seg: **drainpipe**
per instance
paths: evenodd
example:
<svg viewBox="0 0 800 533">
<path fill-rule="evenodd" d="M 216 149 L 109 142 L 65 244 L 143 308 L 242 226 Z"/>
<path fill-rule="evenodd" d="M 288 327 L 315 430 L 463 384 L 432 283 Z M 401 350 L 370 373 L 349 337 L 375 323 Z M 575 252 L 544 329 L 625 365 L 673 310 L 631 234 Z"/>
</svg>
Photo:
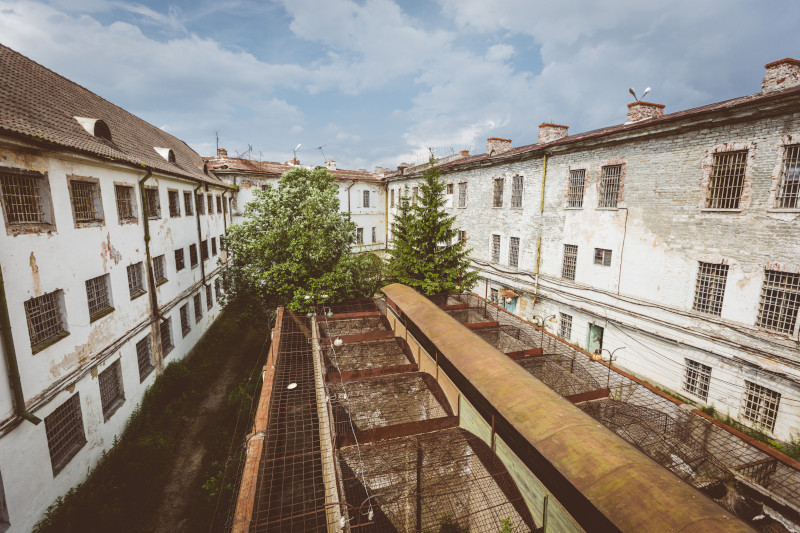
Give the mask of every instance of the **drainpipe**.
<svg viewBox="0 0 800 533">
<path fill-rule="evenodd" d="M 151 238 L 149 227 L 148 205 L 146 191 L 144 184 L 152 175 L 152 171 L 149 167 L 144 177 L 138 181 L 142 208 L 147 275 L 149 290 L 149 297 L 151 309 L 151 313 L 154 319 L 151 324 L 151 328 L 155 342 L 152 350 L 157 374 L 160 374 L 163 370 L 163 358 L 161 352 L 161 341 L 160 324 L 158 320 L 161 316 L 159 310 L 156 291 L 156 287 L 149 246 Z"/>
<path fill-rule="evenodd" d="M 540 217 L 540 227 L 537 248 L 536 271 L 534 295 L 532 304 L 535 304 L 538 291 L 539 276 L 541 256 L 541 245 L 543 229 L 543 218 L 545 194 L 545 190 L 547 166 L 547 155 L 546 152 L 543 156 L 543 170 L 541 186 Z"/>
<path fill-rule="evenodd" d="M 4 352 L 7 364 L 9 381 L 13 393 L 14 403 L 14 411 L 18 416 L 35 424 L 41 423 L 41 420 L 26 409 L 17 359 L 12 334 L 7 301 L 2 273 L 2 268 L 0 268 L 0 331 L 2 334 Z"/>
<path fill-rule="evenodd" d="M 389 226 L 388 222 L 389 216 L 389 196 L 388 183 L 384 183 L 385 207 L 385 237 L 384 250 L 388 252 L 388 236 Z"/>
<path fill-rule="evenodd" d="M 205 272 L 204 261 L 202 251 L 202 238 L 200 217 L 199 208 L 199 204 L 197 192 L 204 186 L 201 182 L 194 191 L 196 222 L 198 239 L 198 250 L 202 281 L 203 285 L 205 285 Z M 206 201 L 205 195 L 202 201 Z"/>
<path fill-rule="evenodd" d="M 351 211 L 350 193 L 350 189 L 356 182 L 355 180 L 351 180 L 351 184 L 348 186 L 346 190 L 347 194 L 348 208 L 348 212 L 352 214 Z"/>
<path fill-rule="evenodd" d="M 223 235 L 227 235 L 227 212 L 228 212 L 225 194 L 229 192 L 226 188 L 222 193 L 221 197 L 222 201 L 223 217 L 223 222 L 224 228 Z"/>
</svg>

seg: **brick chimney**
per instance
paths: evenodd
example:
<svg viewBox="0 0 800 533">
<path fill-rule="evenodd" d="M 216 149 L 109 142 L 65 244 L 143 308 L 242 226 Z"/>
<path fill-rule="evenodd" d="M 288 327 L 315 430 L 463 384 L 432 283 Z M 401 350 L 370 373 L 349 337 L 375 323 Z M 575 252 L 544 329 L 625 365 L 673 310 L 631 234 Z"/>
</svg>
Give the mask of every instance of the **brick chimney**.
<svg viewBox="0 0 800 533">
<path fill-rule="evenodd" d="M 634 123 L 642 120 L 659 117 L 663 116 L 665 105 L 652 103 L 641 101 L 637 101 L 628 105 L 626 124 Z"/>
<path fill-rule="evenodd" d="M 549 123 L 543 123 L 539 125 L 538 139 L 538 143 L 542 144 L 554 141 L 562 138 L 568 136 L 568 126 Z"/>
<path fill-rule="evenodd" d="M 330 171 L 335 171 L 336 169 L 336 164 L 335 160 L 330 159 L 325 162 L 325 168 Z"/>
<path fill-rule="evenodd" d="M 512 140 L 503 138 L 493 137 L 487 139 L 487 148 L 486 153 L 489 155 L 495 155 L 503 153 L 509 151 L 512 147 Z"/>
<path fill-rule="evenodd" d="M 785 58 L 765 65 L 766 72 L 762 82 L 762 94 L 766 94 L 791 88 L 800 85 L 800 61 L 790 58 Z"/>
<path fill-rule="evenodd" d="M 227 157 L 227 150 L 223 148 L 218 148 L 217 151 L 217 156 L 218 158 Z"/>
<path fill-rule="evenodd" d="M 462 150 L 461 149 L 460 154 L 462 157 L 466 157 L 470 155 L 469 150 Z"/>
</svg>

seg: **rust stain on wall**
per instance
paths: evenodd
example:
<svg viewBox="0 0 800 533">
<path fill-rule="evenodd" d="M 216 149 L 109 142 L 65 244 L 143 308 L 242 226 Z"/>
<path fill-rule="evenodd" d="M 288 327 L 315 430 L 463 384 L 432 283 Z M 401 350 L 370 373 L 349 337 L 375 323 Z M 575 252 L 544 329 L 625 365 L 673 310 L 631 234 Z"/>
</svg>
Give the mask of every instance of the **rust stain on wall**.
<svg viewBox="0 0 800 533">
<path fill-rule="evenodd" d="M 38 266 L 37 266 L 35 257 L 34 252 L 31 252 L 29 260 L 30 265 L 32 273 L 33 285 L 34 296 L 39 297 L 42 295 L 40 285 L 40 279 Z"/>
<path fill-rule="evenodd" d="M 113 261 L 116 266 L 122 260 L 122 253 L 112 245 L 110 239 L 110 233 L 107 233 L 107 239 L 101 243 L 101 257 L 103 261 L 103 268 L 104 272 L 108 272 L 108 262 L 109 260 Z"/>
</svg>

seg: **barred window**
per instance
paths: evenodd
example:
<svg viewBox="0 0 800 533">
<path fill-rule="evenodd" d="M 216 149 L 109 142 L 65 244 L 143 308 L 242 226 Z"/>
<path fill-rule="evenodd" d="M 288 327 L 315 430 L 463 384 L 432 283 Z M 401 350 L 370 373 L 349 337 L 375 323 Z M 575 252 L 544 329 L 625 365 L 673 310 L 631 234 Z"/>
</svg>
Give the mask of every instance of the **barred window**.
<svg viewBox="0 0 800 533">
<path fill-rule="evenodd" d="M 180 201 L 178 191 L 168 191 L 169 211 L 171 217 L 178 217 L 181 215 L 180 208 Z"/>
<path fill-rule="evenodd" d="M 498 263 L 500 260 L 500 253 L 501 239 L 500 235 L 492 235 L 491 252 L 491 258 L 492 262 Z"/>
<path fill-rule="evenodd" d="M 137 216 L 135 198 L 135 189 L 133 186 L 119 185 L 115 185 L 115 196 L 119 221 L 121 223 L 132 222 L 136 222 L 138 218 Z"/>
<path fill-rule="evenodd" d="M 781 395 L 777 392 L 751 382 L 745 380 L 746 388 L 742 400 L 742 408 L 740 412 L 742 417 L 758 426 L 773 432 L 778 412 Z"/>
<path fill-rule="evenodd" d="M 183 270 L 185 267 L 184 250 L 181 248 L 174 251 L 176 267 L 176 271 Z"/>
<path fill-rule="evenodd" d="M 6 217 L 7 224 L 11 225 L 34 224 L 52 224 L 52 219 L 49 212 L 49 194 L 48 183 L 45 175 L 31 171 L 1 168 L 0 173 L 0 192 L 2 196 L 2 202 Z"/>
<path fill-rule="evenodd" d="M 24 303 L 30 340 L 34 354 L 59 339 L 67 335 L 62 312 L 63 304 L 63 292 L 58 290 L 39 297 L 32 298 Z"/>
<path fill-rule="evenodd" d="M 188 303 L 180 307 L 180 315 L 181 327 L 183 338 L 191 331 L 191 325 L 189 319 L 189 311 L 188 307 L 189 305 Z"/>
<path fill-rule="evenodd" d="M 412 187 L 412 205 L 417 205 L 418 199 L 419 189 L 417 186 L 413 186 L 415 187 Z"/>
<path fill-rule="evenodd" d="M 209 215 L 214 214 L 214 209 L 213 196 L 210 194 L 208 194 L 207 197 L 208 209 L 208 213 Z"/>
<path fill-rule="evenodd" d="M 458 199 L 458 208 L 465 208 L 467 200 L 467 182 L 462 182 L 458 184 L 458 192 L 459 190 Z"/>
<path fill-rule="evenodd" d="M 213 256 L 216 256 L 218 252 L 217 251 L 217 244 L 216 237 L 212 237 L 211 240 L 211 252 Z"/>
<path fill-rule="evenodd" d="M 395 191 L 396 190 L 392 189 L 390 191 L 390 207 L 395 207 Z"/>
<path fill-rule="evenodd" d="M 98 375 L 98 381 L 100 392 L 101 402 L 104 420 L 108 420 L 114 413 L 125 401 L 122 379 L 120 359 L 118 359 L 110 365 Z"/>
<path fill-rule="evenodd" d="M 708 313 L 719 316 L 721 313 L 729 266 L 722 264 L 716 264 L 700 262 L 699 265 L 693 309 L 702 312 Z"/>
<path fill-rule="evenodd" d="M 493 181 L 493 188 L 492 207 L 502 207 L 503 205 L 504 178 L 495 178 Z"/>
<path fill-rule="evenodd" d="M 800 208 L 800 145 L 785 146 L 783 166 L 780 185 L 776 197 L 776 203 L 775 207 L 779 208 L 792 209 Z"/>
<path fill-rule="evenodd" d="M 155 368 L 152 351 L 152 347 L 150 335 L 148 335 L 136 343 L 136 349 L 138 366 L 140 378 L 140 382 L 143 382 L 144 380 Z"/>
<path fill-rule="evenodd" d="M 365 190 L 364 192 L 363 190 L 363 207 L 368 208 L 370 207 L 370 191 Z"/>
<path fill-rule="evenodd" d="M 466 241 L 467 239 L 467 231 L 465 230 L 459 230 L 458 233 L 458 241 Z"/>
<path fill-rule="evenodd" d="M 221 280 L 222 279 L 218 278 L 215 281 L 215 295 L 217 300 L 219 300 L 221 296 L 222 292 L 221 284 Z"/>
<path fill-rule="evenodd" d="M 524 180 L 523 176 L 514 176 L 512 179 L 512 184 L 511 207 L 514 208 L 518 208 L 522 207 L 522 203 L 523 187 Z"/>
<path fill-rule="evenodd" d="M 77 392 L 45 418 L 45 427 L 50 455 L 53 474 L 55 476 L 59 473 L 86 443 L 83 425 L 79 394 Z"/>
<path fill-rule="evenodd" d="M 145 293 L 143 269 L 143 261 L 127 266 L 127 272 L 129 291 L 130 298 L 133 299 Z"/>
<path fill-rule="evenodd" d="M 363 228 L 357 228 L 357 236 L 356 234 L 357 240 L 357 244 L 363 244 Z"/>
<path fill-rule="evenodd" d="M 190 244 L 189 249 L 190 261 L 190 265 L 192 268 L 198 265 L 197 245 L 193 243 L 194 244 Z"/>
<path fill-rule="evenodd" d="M 158 218 L 161 216 L 160 203 L 158 188 L 154 187 L 149 187 L 145 189 L 145 194 L 147 205 L 147 215 L 149 219 Z"/>
<path fill-rule="evenodd" d="M 377 242 L 377 240 L 376 227 L 372 227 L 371 230 L 371 241 L 373 244 Z"/>
<path fill-rule="evenodd" d="M 448 182 L 446 185 L 446 194 L 451 195 L 449 194 L 453 194 L 454 190 L 454 185 L 452 182 Z"/>
<path fill-rule="evenodd" d="M 197 211 L 199 215 L 204 215 L 205 213 L 205 200 L 203 195 L 202 194 L 198 194 L 196 200 Z"/>
<path fill-rule="evenodd" d="M 582 208 L 584 196 L 585 184 L 585 169 L 579 169 L 575 170 L 571 170 L 570 173 L 568 192 L 567 207 L 572 208 Z"/>
<path fill-rule="evenodd" d="M 74 218 L 76 223 L 85 223 L 100 222 L 103 220 L 100 196 L 99 184 L 95 181 L 87 181 L 76 179 L 70 179 L 70 192 Z"/>
<path fill-rule="evenodd" d="M 565 244 L 564 249 L 562 267 L 562 278 L 575 281 L 578 246 L 574 245 Z"/>
<path fill-rule="evenodd" d="M 711 367 L 689 359 L 685 359 L 686 365 L 683 386 L 684 390 L 704 400 L 707 400 L 711 373 Z"/>
<path fill-rule="evenodd" d="M 569 340 L 571 337 L 572 322 L 573 318 L 570 314 L 560 313 L 559 330 L 559 337 Z"/>
<path fill-rule="evenodd" d="M 91 321 L 98 319 L 105 315 L 107 310 L 113 310 L 109 282 L 110 277 L 108 273 L 85 281 L 87 295 L 89 312 Z"/>
<path fill-rule="evenodd" d="M 490 288 L 490 301 L 494 303 L 499 303 L 500 299 L 499 293 L 498 289 L 494 288 Z"/>
<path fill-rule="evenodd" d="M 218 214 L 223 212 L 223 208 L 221 196 L 218 195 L 214 198 L 216 198 L 216 206 Z"/>
<path fill-rule="evenodd" d="M 213 295 L 211 286 L 210 284 L 205 286 L 206 296 L 206 308 L 207 310 L 211 310 L 213 306 L 214 302 L 213 299 Z"/>
<path fill-rule="evenodd" d="M 611 264 L 612 250 L 596 248 L 595 247 L 594 264 L 605 266 L 610 266 Z"/>
<path fill-rule="evenodd" d="M 184 199 L 184 210 L 187 216 L 194 214 L 193 210 L 192 199 L 192 193 L 188 191 L 184 191 L 183 195 Z"/>
<path fill-rule="evenodd" d="M 165 255 L 162 254 L 153 258 L 153 272 L 156 284 L 161 284 L 167 281 L 166 274 L 166 266 Z"/>
<path fill-rule="evenodd" d="M 202 240 L 200 246 L 201 260 L 203 260 L 204 261 L 208 259 L 209 255 L 208 244 L 208 240 L 206 239 L 207 240 Z"/>
<path fill-rule="evenodd" d="M 602 167 L 602 174 L 600 186 L 600 195 L 598 207 L 603 208 L 616 208 L 618 203 L 618 197 L 621 174 L 621 165 L 614 165 Z"/>
<path fill-rule="evenodd" d="M 797 323 L 798 311 L 800 307 L 800 274 L 766 270 L 763 284 L 757 325 L 761 327 L 779 332 L 793 334 Z"/>
<path fill-rule="evenodd" d="M 738 151 L 713 154 L 713 161 L 710 175 L 706 200 L 706 208 L 713 209 L 738 209 L 744 183 L 747 156 L 748 151 Z"/>
<path fill-rule="evenodd" d="M 166 356 L 174 347 L 172 335 L 171 322 L 171 317 L 165 319 L 161 321 L 160 326 L 161 345 L 162 351 L 162 356 L 166 357 Z"/>
<path fill-rule="evenodd" d="M 202 305 L 200 292 L 193 296 L 193 300 L 195 316 L 195 321 L 198 322 L 202 319 L 203 315 Z"/>
<path fill-rule="evenodd" d="M 519 257 L 519 249 L 520 239 L 517 237 L 510 237 L 509 242 L 509 255 L 508 262 L 509 266 L 518 267 Z"/>
</svg>

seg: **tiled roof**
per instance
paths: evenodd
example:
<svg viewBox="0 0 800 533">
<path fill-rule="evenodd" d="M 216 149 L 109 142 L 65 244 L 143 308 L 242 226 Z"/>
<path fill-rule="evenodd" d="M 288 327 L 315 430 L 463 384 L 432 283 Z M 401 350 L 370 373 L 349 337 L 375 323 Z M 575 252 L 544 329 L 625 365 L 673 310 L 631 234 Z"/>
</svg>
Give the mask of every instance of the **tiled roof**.
<svg viewBox="0 0 800 533">
<path fill-rule="evenodd" d="M 203 159 L 182 141 L 104 99 L 81 86 L 57 74 L 7 47 L 0 45 L 0 134 L 17 136 L 44 146 L 50 145 L 96 157 L 142 167 L 149 167 L 156 171 L 219 185 L 224 183 L 211 174 L 203 173 Z M 87 132 L 76 120 L 76 116 L 102 120 L 109 126 L 112 142 L 106 141 Z M 175 163 L 169 162 L 156 152 L 155 147 L 172 149 L 175 157 Z"/>
<path fill-rule="evenodd" d="M 209 170 L 221 173 L 219 174 L 234 172 L 253 173 L 264 174 L 269 178 L 273 177 L 277 178 L 284 173 L 294 167 L 290 164 L 274 162 L 249 160 L 249 159 L 226 157 L 207 157 L 203 159 L 207 162 Z M 368 171 L 337 169 L 331 172 L 337 180 L 352 180 L 381 182 L 382 180 L 374 173 Z"/>
</svg>

